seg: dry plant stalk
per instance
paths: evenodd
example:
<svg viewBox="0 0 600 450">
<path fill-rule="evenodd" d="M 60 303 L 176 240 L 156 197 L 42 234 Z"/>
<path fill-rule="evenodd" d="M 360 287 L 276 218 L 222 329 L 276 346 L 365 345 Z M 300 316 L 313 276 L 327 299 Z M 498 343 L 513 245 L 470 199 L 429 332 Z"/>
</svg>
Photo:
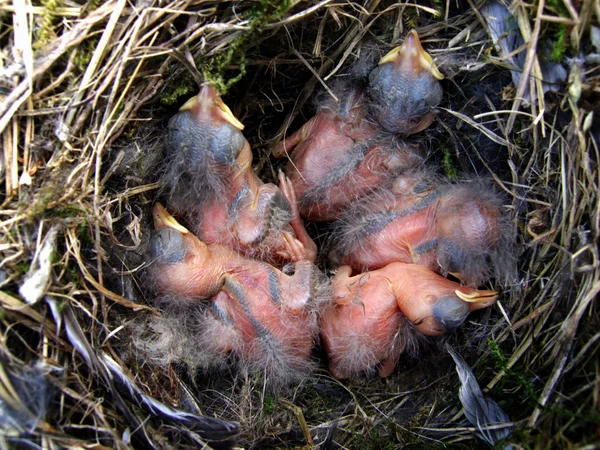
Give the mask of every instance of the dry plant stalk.
<svg viewBox="0 0 600 450">
<path fill-rule="evenodd" d="M 543 1 L 532 4 L 515 2 L 510 9 L 527 44 L 521 85 L 506 90 L 508 101 L 485 94 L 476 100 L 472 86 L 506 80 L 509 70 L 495 53 L 477 2 L 460 12 L 448 1 L 430 6 L 369 0 L 258 2 L 153 0 L 137 5 L 121 0 L 88 3 L 16 0 L 0 2 L 0 15 L 4 26 L 0 70 L 0 119 L 3 197 L 0 212 L 0 286 L 0 400 L 32 421 L 21 435 L 46 447 L 196 448 L 207 443 L 201 430 L 151 411 L 141 398 L 148 398 L 201 415 L 240 423 L 243 446 L 269 447 L 334 442 L 347 448 L 427 442 L 457 443 L 471 449 L 475 438 L 458 407 L 458 382 L 450 358 L 432 345 L 422 361 L 406 361 L 389 380 L 354 380 L 341 385 L 323 372 L 277 399 L 265 393 L 263 382 L 249 374 L 233 374 L 226 383 L 193 379 L 176 366 L 165 373 L 134 353 L 127 330 L 130 320 L 160 315 L 137 286 L 143 266 L 119 258 L 126 253 L 141 253 L 148 234 L 148 215 L 158 184 L 136 172 L 137 157 L 151 155 L 145 122 L 157 129 L 175 109 L 159 99 L 181 102 L 208 68 L 226 80 L 247 71 L 231 107 L 248 122 L 261 174 L 274 174 L 267 146 L 296 127 L 295 117 L 310 110 L 309 101 L 321 86 L 327 88 L 360 53 L 362 41 L 380 36 L 390 44 L 416 25 L 447 78 L 448 102 L 440 111 L 430 151 L 440 158 L 445 140 L 453 147 L 443 158 L 468 161 L 498 183 L 514 212 L 514 233 L 519 239 L 519 276 L 512 286 L 498 286 L 504 293 L 500 309 L 485 313 L 449 340 L 473 368 L 481 384 L 501 403 L 517 428 L 530 430 L 531 436 L 513 435 L 513 443 L 560 448 L 565 439 L 575 446 L 598 438 L 590 427 L 599 416 L 599 313 L 595 300 L 600 290 L 600 266 L 597 246 L 600 228 L 597 116 L 600 74 L 583 60 L 560 58 L 569 72 L 568 90 L 544 96 L 541 80 L 541 47 L 555 29 L 564 30 L 567 48 L 577 57 L 590 49 L 590 26 L 598 23 L 598 2 Z M 52 226 L 60 226 L 51 260 L 50 277 L 37 304 L 26 304 L 17 292 Z M 29 375 L 52 400 L 37 406 L 22 399 L 14 373 Z M 485 138 L 504 154 L 507 169 L 501 173 L 476 143 Z M 0 446 L 13 442 L 15 428 L 0 421 Z M 114 385 L 117 372 L 140 392 L 140 398 Z M 524 108 L 521 97 L 527 85 L 536 100 Z M 470 106 L 478 99 L 483 108 L 474 112 Z"/>
</svg>

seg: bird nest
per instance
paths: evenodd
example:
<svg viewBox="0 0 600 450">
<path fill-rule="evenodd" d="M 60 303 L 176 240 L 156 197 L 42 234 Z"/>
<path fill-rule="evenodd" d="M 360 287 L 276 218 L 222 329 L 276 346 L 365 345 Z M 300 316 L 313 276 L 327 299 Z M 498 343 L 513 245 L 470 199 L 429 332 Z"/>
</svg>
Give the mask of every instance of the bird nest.
<svg viewBox="0 0 600 450">
<path fill-rule="evenodd" d="M 190 1 L 87 1 L 1 2 L 2 46 L 0 125 L 3 143 L 0 290 L 1 363 L 0 370 L 0 440 L 7 447 L 194 448 L 203 445 L 267 448 L 299 446 L 329 448 L 476 448 L 482 435 L 495 435 L 468 423 L 458 398 L 459 380 L 445 343 L 464 357 L 487 395 L 496 400 L 512 422 L 507 441 L 519 448 L 591 448 L 600 438 L 598 393 L 599 313 L 594 301 L 600 289 L 600 271 L 597 246 L 600 223 L 597 110 L 600 91 L 598 3 L 562 1 L 514 3 L 508 8 L 525 44 L 502 50 L 480 5 L 473 3 L 322 0 Z M 160 163 L 167 120 L 197 89 L 198 81 L 209 80 L 218 85 L 236 117 L 242 121 L 254 153 L 255 172 L 272 182 L 282 164 L 269 156 L 273 144 L 296 129 L 314 113 L 314 99 L 329 94 L 329 86 L 359 57 L 364 42 L 394 45 L 414 27 L 446 78 L 435 124 L 417 138 L 444 175 L 455 179 L 492 178 L 510 208 L 518 269 L 516 280 L 491 286 L 502 293 L 498 305 L 477 314 L 453 335 L 428 340 L 418 357 L 404 356 L 394 374 L 385 380 L 366 376 L 339 383 L 326 372 L 324 363 L 302 382 L 273 393 L 266 378 L 250 371 L 190 371 L 184 362 L 160 364 L 135 345 L 137 323 L 160 315 L 144 287 L 143 254 L 151 229 L 151 208 L 160 190 L 156 170 Z M 568 78 L 548 90 L 541 80 L 546 64 L 562 65 Z M 309 231 L 318 242 L 327 230 L 310 225 Z M 213 442 L 218 432 L 225 442 Z"/>
</svg>

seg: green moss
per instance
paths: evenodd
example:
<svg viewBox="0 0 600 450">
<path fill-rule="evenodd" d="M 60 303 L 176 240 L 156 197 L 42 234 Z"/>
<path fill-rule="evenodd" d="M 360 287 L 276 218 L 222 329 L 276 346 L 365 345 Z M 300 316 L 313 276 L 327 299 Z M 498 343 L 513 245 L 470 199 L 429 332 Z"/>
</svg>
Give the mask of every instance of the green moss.
<svg viewBox="0 0 600 450">
<path fill-rule="evenodd" d="M 238 51 L 240 48 L 245 47 L 246 43 L 244 39 L 233 41 L 227 51 L 221 53 L 214 58 L 208 66 L 201 66 L 201 71 L 204 79 L 215 85 L 220 92 L 224 94 L 234 85 L 243 78 L 246 73 L 246 58 L 243 52 Z M 231 78 L 227 78 L 224 73 L 236 62 L 239 66 L 239 73 L 235 76 Z"/>
<path fill-rule="evenodd" d="M 437 12 L 438 13 L 437 17 L 441 19 L 440 20 L 443 18 L 444 6 L 444 5 L 441 0 L 433 0 L 432 3 L 434 8 Z"/>
<path fill-rule="evenodd" d="M 84 219 L 82 223 L 79 226 L 78 231 L 78 235 L 79 239 L 83 246 L 87 247 L 91 247 L 94 243 L 90 232 L 88 224 L 87 219 Z"/>
<path fill-rule="evenodd" d="M 239 34 L 228 43 L 227 49 L 223 51 L 206 61 L 198 61 L 200 70 L 204 79 L 214 84 L 223 95 L 246 74 L 246 51 L 250 43 L 254 41 L 265 25 L 278 21 L 286 15 L 292 4 L 291 0 L 260 0 L 251 8 L 245 12 L 245 18 L 249 24 L 250 30 Z M 233 64 L 238 66 L 238 73 L 232 76 L 227 74 Z"/>
<path fill-rule="evenodd" d="M 170 106 L 179 103 L 181 98 L 189 97 L 195 88 L 193 82 L 186 84 L 181 84 L 175 87 L 175 89 L 163 95 L 160 99 L 160 103 L 166 106 Z"/>
<path fill-rule="evenodd" d="M 548 5 L 553 9 L 555 10 L 557 14 L 561 17 L 569 18 L 570 16 L 568 10 L 564 4 L 563 0 L 547 0 L 547 5 Z"/>
<path fill-rule="evenodd" d="M 266 414 L 271 414 L 275 409 L 275 407 L 276 403 L 274 398 L 270 396 L 265 396 L 263 402 L 263 413 Z"/>
<path fill-rule="evenodd" d="M 443 154 L 442 164 L 444 172 L 449 179 L 456 179 L 456 171 L 453 164 L 452 155 L 448 148 L 444 147 L 442 148 Z"/>
<path fill-rule="evenodd" d="M 66 273 L 68 277 L 69 282 L 73 283 L 75 286 L 79 286 L 80 274 L 79 268 L 78 267 L 74 265 L 70 265 L 67 270 Z"/>
<path fill-rule="evenodd" d="M 544 35 L 550 37 L 552 42 L 552 46 L 550 58 L 554 61 L 558 62 L 562 61 L 569 44 L 569 30 L 565 24 L 562 23 L 557 25 L 553 24 L 546 29 Z M 548 0 L 547 4 L 559 17 L 570 18 L 569 12 L 562 0 Z"/>
<path fill-rule="evenodd" d="M 366 450 L 392 450 L 399 447 L 397 442 L 394 436 L 396 428 L 396 424 L 392 419 L 387 422 L 371 428 L 365 433 L 360 434 L 358 433 L 354 434 L 352 439 L 348 448 L 358 448 Z"/>
<path fill-rule="evenodd" d="M 504 371 L 506 374 L 503 381 L 502 387 L 507 388 L 514 388 L 516 386 L 521 388 L 525 391 L 526 399 L 534 403 L 538 401 L 539 397 L 536 392 L 533 383 L 524 375 L 524 371 L 520 366 L 516 365 L 511 368 L 508 367 L 508 360 L 498 345 L 493 339 L 488 339 L 488 345 L 496 369 Z"/>
<path fill-rule="evenodd" d="M 407 30 L 409 30 L 417 27 L 418 26 L 419 18 L 416 8 L 407 8 L 404 13 L 402 19 L 405 26 Z"/>
<path fill-rule="evenodd" d="M 567 28 L 565 24 L 559 24 L 558 31 L 556 34 L 556 37 L 553 41 L 553 45 L 551 53 L 551 60 L 558 62 L 562 61 L 564 56 L 567 49 L 568 41 L 568 35 Z"/>
<path fill-rule="evenodd" d="M 32 203 L 20 203 L 20 207 L 26 215 L 28 222 L 37 222 L 40 218 L 49 219 L 60 219 L 85 218 L 87 214 L 86 210 L 76 203 L 65 203 L 57 204 L 62 193 L 62 189 L 56 180 L 61 176 L 57 174 L 56 178 L 51 179 L 38 190 Z"/>
<path fill-rule="evenodd" d="M 38 50 L 44 47 L 47 43 L 56 38 L 56 32 L 54 31 L 54 27 L 57 17 L 56 11 L 63 6 L 63 0 L 40 0 L 43 7 L 43 13 L 40 17 L 40 23 L 39 28 L 36 29 L 35 34 L 35 39 L 33 45 L 33 50 Z"/>
<path fill-rule="evenodd" d="M 90 61 L 97 46 L 98 42 L 98 38 L 92 38 L 85 41 L 76 49 L 76 53 L 73 60 L 75 67 L 81 72 L 85 71 Z"/>
<path fill-rule="evenodd" d="M 30 263 L 28 262 L 20 262 L 15 265 L 15 269 L 19 272 L 23 274 L 29 272 L 30 268 Z"/>
<path fill-rule="evenodd" d="M 78 217 L 84 215 L 85 211 L 78 206 L 70 205 L 65 205 L 60 207 L 54 208 L 47 208 L 44 210 L 42 215 L 47 218 L 58 218 L 62 219 Z"/>
<path fill-rule="evenodd" d="M 102 0 L 88 0 L 84 7 L 83 11 L 83 15 L 86 15 L 92 12 L 102 5 L 105 2 Z"/>
<path fill-rule="evenodd" d="M 259 29 L 270 22 L 280 20 L 287 12 L 292 4 L 292 0 L 259 0 L 248 12 L 248 17 L 250 21 L 250 26 L 254 29 Z"/>
</svg>

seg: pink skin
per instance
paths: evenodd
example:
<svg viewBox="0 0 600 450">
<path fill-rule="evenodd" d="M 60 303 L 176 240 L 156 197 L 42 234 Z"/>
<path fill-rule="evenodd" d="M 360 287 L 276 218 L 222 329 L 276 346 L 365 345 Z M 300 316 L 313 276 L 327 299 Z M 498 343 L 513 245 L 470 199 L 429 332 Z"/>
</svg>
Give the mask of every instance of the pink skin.
<svg viewBox="0 0 600 450">
<path fill-rule="evenodd" d="M 323 185 L 331 174 L 348 160 L 352 151 L 358 145 L 376 137 L 381 130 L 367 119 L 362 97 L 354 98 L 348 116 L 342 117 L 330 110 L 322 110 L 291 136 L 276 145 L 273 150 L 273 155 L 278 158 L 287 155 L 290 159 L 286 172 L 296 190 L 296 194 L 301 201 L 300 212 L 302 216 L 311 221 L 328 221 L 337 219 L 341 211 L 354 200 L 363 196 L 389 178 L 397 168 L 406 168 L 416 165 L 420 160 L 411 149 L 398 150 L 395 154 L 382 144 L 374 144 L 369 147 L 363 159 L 352 172 L 328 186 L 319 199 L 311 199 L 305 196 L 310 189 Z"/>
<path fill-rule="evenodd" d="M 284 308 L 279 307 L 263 295 L 258 298 L 253 298 L 250 306 L 252 317 L 265 327 L 273 338 L 279 343 L 286 353 L 293 357 L 308 360 L 314 343 L 315 328 L 311 322 L 301 315 L 295 314 Z M 259 348 L 251 344 L 258 337 L 256 329 L 253 325 L 247 313 L 233 297 L 222 291 L 213 299 L 218 308 L 227 313 L 233 323 L 232 325 L 219 324 L 224 328 L 222 335 L 223 339 L 215 342 L 225 354 L 233 349 L 230 342 L 240 340 L 247 344 L 242 347 L 243 356 L 252 359 L 257 359 L 261 357 Z"/>
<path fill-rule="evenodd" d="M 394 262 L 413 263 L 419 264 L 437 272 L 444 272 L 445 268 L 440 266 L 440 245 L 448 245 L 465 258 L 478 252 L 483 253 L 490 250 L 501 238 L 501 220 L 499 208 L 493 203 L 487 203 L 477 192 L 464 187 L 427 185 L 418 185 L 423 179 L 417 175 L 402 175 L 395 180 L 391 190 L 362 206 L 362 210 L 352 211 L 349 215 L 349 239 L 359 243 L 343 254 L 332 253 L 333 258 L 339 265 L 349 265 L 359 271 L 378 269 Z M 481 279 L 467 268 L 466 272 L 454 271 L 450 268 L 448 272 L 469 285 L 477 285 Z M 381 221 L 381 229 L 363 236 L 361 230 L 367 228 L 361 220 L 365 218 L 372 228 L 371 218 L 376 222 L 383 216 L 392 217 L 392 213 L 396 215 L 387 222 Z M 360 216 L 354 237 L 352 221 Z"/>
<path fill-rule="evenodd" d="M 369 369 L 383 362 L 380 368 L 380 376 L 387 376 L 391 373 L 389 366 L 395 367 L 397 356 L 391 349 L 397 331 L 403 324 L 403 317 L 388 284 L 371 281 L 371 274 L 358 275 L 351 280 L 349 276 L 351 269 L 347 266 L 340 268 L 333 280 L 334 295 L 333 300 L 335 305 L 323 312 L 320 322 L 320 326 L 323 345 L 328 355 L 330 372 L 335 378 L 344 379 Z"/>
<path fill-rule="evenodd" d="M 323 342 L 329 357 L 329 371 L 337 378 L 347 378 L 378 365 L 380 376 L 387 376 L 392 373 L 405 342 L 395 338 L 401 326 L 408 326 L 403 321 L 403 316 L 412 323 L 413 328 L 426 335 L 435 336 L 445 333 L 447 329 L 435 319 L 433 309 L 436 302 L 449 299 L 458 304 L 464 304 L 465 313 L 490 306 L 497 300 L 496 292 L 479 290 L 462 286 L 440 276 L 423 266 L 413 264 L 393 263 L 382 269 L 353 276 L 350 266 L 340 267 L 332 282 L 334 305 L 322 314 L 320 325 Z M 469 302 L 465 302 L 457 296 L 456 290 L 473 299 Z"/>
<path fill-rule="evenodd" d="M 431 206 L 420 211 L 393 220 L 383 229 L 378 233 L 372 234 L 362 239 L 360 247 L 355 251 L 340 258 L 340 264 L 351 265 L 354 269 L 362 271 L 382 268 L 393 262 L 416 263 L 437 271 L 438 267 L 435 249 L 422 253 L 416 254 L 415 250 L 419 245 L 436 238 L 435 221 L 435 213 L 438 202 L 434 202 Z M 416 196 L 409 197 L 398 197 L 392 206 L 393 210 L 401 210 L 410 208 L 417 204 L 421 197 Z"/>
<path fill-rule="evenodd" d="M 294 275 L 287 275 L 275 268 L 264 263 L 245 258 L 229 248 L 216 244 L 207 245 L 189 232 L 176 231 L 183 236 L 185 258 L 175 263 L 155 263 L 149 266 L 158 291 L 165 294 L 173 294 L 191 298 L 209 298 L 233 320 L 233 328 L 222 323 L 218 325 L 222 329 L 223 339 L 214 344 L 225 352 L 231 349 L 229 343 L 234 335 L 240 337 L 246 342 L 250 342 L 260 332 L 251 321 L 253 317 L 282 347 L 290 355 L 308 359 L 313 344 L 316 331 L 311 303 L 313 291 L 312 280 L 314 265 L 306 260 L 296 263 Z M 173 227 L 168 214 L 158 203 L 154 209 L 155 226 L 157 230 Z M 274 301 L 269 294 L 274 281 L 279 293 L 279 301 Z M 245 351 L 251 356 L 252 352 L 259 350 L 248 347 Z"/>
<path fill-rule="evenodd" d="M 210 169 L 226 180 L 226 191 L 219 195 L 207 195 L 197 211 L 199 219 L 193 230 L 201 240 L 209 244 L 218 243 L 235 249 L 246 255 L 259 258 L 268 262 L 285 263 L 305 260 L 314 262 L 317 254 L 316 245 L 307 233 L 299 213 L 295 193 L 290 182 L 283 174 L 279 174 L 279 188 L 272 183 L 264 184 L 252 170 L 252 151 L 250 145 L 240 134 L 243 144 L 234 163 L 230 161 L 219 163 L 214 160 Z M 205 84 L 196 98 L 190 100 L 181 114 L 190 114 L 200 129 L 228 126 L 237 134 L 242 126 L 223 103 L 212 85 Z M 273 228 L 271 217 L 273 203 L 283 202 L 282 206 L 291 211 L 291 220 Z M 241 192 L 246 192 L 245 196 L 232 207 L 234 200 Z M 179 211 L 186 214 L 190 211 Z"/>
<path fill-rule="evenodd" d="M 300 211 L 303 217 L 314 222 L 337 220 L 348 205 L 379 187 L 383 187 L 395 174 L 419 164 L 422 160 L 408 144 L 400 148 L 386 133 L 414 134 L 423 130 L 431 124 L 435 116 L 431 109 L 441 101 L 442 92 L 439 80 L 444 78 L 421 45 L 417 32 L 411 31 L 401 45 L 382 58 L 369 76 L 368 97 L 359 89 L 352 87 L 339 95 L 340 99 L 333 108 L 323 109 L 296 132 L 273 148 L 273 157 L 289 157 L 286 173 L 291 180 L 300 201 Z"/>
<path fill-rule="evenodd" d="M 266 261 L 279 263 L 294 262 L 305 260 L 315 262 L 317 247 L 306 231 L 298 210 L 295 193 L 289 180 L 280 172 L 279 176 L 280 186 L 262 183 L 251 170 L 247 171 L 234 174 L 225 196 L 208 200 L 200 206 L 201 213 L 194 229 L 199 238 L 208 243 L 218 243 L 233 248 L 248 256 L 257 257 Z M 266 216 L 274 199 L 282 194 L 288 203 L 292 214 L 291 220 L 279 229 L 269 228 Z M 249 193 L 233 212 L 230 206 L 236 196 L 243 189 Z"/>
</svg>

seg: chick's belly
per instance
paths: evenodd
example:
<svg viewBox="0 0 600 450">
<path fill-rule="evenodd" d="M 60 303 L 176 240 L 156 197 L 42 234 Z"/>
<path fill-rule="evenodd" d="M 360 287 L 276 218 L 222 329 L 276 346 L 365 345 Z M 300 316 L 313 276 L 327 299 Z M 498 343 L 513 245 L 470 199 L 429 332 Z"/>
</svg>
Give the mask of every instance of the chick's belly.
<svg viewBox="0 0 600 450">
<path fill-rule="evenodd" d="M 222 199 L 202 206 L 198 212 L 198 221 L 195 230 L 196 234 L 200 240 L 208 244 L 217 243 L 224 245 L 229 245 L 236 240 L 228 228 L 229 223 L 229 212 L 227 203 L 223 203 Z"/>
</svg>

